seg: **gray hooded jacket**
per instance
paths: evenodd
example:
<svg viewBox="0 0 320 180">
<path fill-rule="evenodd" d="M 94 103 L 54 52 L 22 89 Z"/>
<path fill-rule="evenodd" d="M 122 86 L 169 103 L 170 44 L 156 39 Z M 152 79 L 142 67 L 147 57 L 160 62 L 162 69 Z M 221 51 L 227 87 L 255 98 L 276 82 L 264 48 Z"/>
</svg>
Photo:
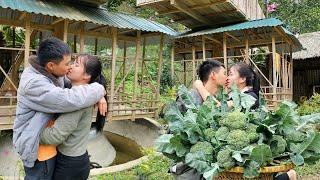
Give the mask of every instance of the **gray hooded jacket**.
<svg viewBox="0 0 320 180">
<path fill-rule="evenodd" d="M 29 167 L 33 167 L 38 155 L 38 149 L 40 137 L 39 138 L 40 133 L 47 123 L 49 119 L 51 119 L 54 113 L 62 113 L 71 112 L 94 105 L 96 103 L 104 96 L 105 90 L 103 86 L 97 83 L 74 87 L 70 89 L 63 89 L 63 78 L 59 79 L 61 87 L 58 87 L 53 84 L 52 80 L 42 74 L 31 66 L 26 68 L 22 74 L 17 94 L 17 100 L 16 117 L 13 128 L 13 144 L 15 149 L 18 153 L 23 162 L 24 166 Z"/>
</svg>

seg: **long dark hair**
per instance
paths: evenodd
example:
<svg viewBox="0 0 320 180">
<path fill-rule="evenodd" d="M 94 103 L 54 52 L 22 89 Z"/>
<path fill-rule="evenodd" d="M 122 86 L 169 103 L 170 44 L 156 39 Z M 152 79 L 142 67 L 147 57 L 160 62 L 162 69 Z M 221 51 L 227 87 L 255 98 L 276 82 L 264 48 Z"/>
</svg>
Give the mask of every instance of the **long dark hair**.
<svg viewBox="0 0 320 180">
<path fill-rule="evenodd" d="M 241 62 L 238 63 L 233 66 L 238 73 L 241 78 L 246 78 L 246 86 L 251 86 L 253 87 L 253 91 L 259 98 L 260 84 L 260 79 L 258 75 L 252 68 L 252 67 L 245 63 Z"/>
<path fill-rule="evenodd" d="M 85 71 L 87 74 L 91 76 L 89 83 L 93 83 L 96 82 L 102 85 L 106 88 L 106 80 L 104 76 L 102 74 L 102 65 L 98 58 L 94 56 L 87 54 L 82 54 L 78 56 L 80 58 L 84 65 Z M 95 123 L 92 123 L 92 126 L 95 127 L 97 131 L 102 131 L 105 123 L 106 116 L 101 115 L 98 110 Z M 106 101 L 107 99 L 107 94 L 105 97 Z"/>
</svg>

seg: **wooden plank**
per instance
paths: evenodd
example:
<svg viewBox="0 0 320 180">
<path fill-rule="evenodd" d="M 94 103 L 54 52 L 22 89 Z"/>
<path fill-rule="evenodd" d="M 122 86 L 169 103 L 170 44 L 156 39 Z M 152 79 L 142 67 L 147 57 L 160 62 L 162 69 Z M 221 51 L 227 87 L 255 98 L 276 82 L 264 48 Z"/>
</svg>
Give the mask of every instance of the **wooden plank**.
<svg viewBox="0 0 320 180">
<path fill-rule="evenodd" d="M 188 7 L 188 9 L 192 10 L 206 8 L 214 6 L 221 4 L 222 4 L 228 1 L 229 0 L 216 0 L 218 1 L 208 3 L 200 4 Z M 181 11 L 177 9 L 173 9 L 175 10 L 171 10 L 161 11 L 157 14 L 162 15 L 169 14 L 178 13 Z"/>
<path fill-rule="evenodd" d="M 89 31 L 96 31 L 109 27 L 108 25 L 102 25 L 100 26 L 95 27 L 93 28 L 87 30 Z"/>
<path fill-rule="evenodd" d="M 6 73 L 4 69 L 3 69 L 1 65 L 0 64 L 0 69 L 6 78 L 17 92 L 17 87 L 16 86 L 11 79 Z"/>
<path fill-rule="evenodd" d="M 205 24 L 210 24 L 210 21 L 206 18 L 193 12 L 184 4 L 183 5 L 183 1 L 177 0 L 170 0 L 170 4 L 172 5 L 181 11 L 185 13 L 190 16 L 196 20 Z"/>
<path fill-rule="evenodd" d="M 142 89 L 143 91 L 144 77 L 144 69 L 143 67 L 145 62 L 144 59 L 145 61 L 146 49 L 146 37 L 143 37 L 143 42 L 142 57 L 142 61 L 141 76 L 141 87 L 140 85 L 141 92 L 143 92 Z"/>
<path fill-rule="evenodd" d="M 62 18 L 58 18 L 52 22 L 51 25 L 54 25 L 63 21 L 65 20 Z"/>
<path fill-rule="evenodd" d="M 27 67 L 29 64 L 28 60 L 29 58 L 30 50 L 29 52 L 30 48 L 30 40 L 31 30 L 30 26 L 31 20 L 30 14 L 27 14 L 25 20 L 25 43 L 24 60 L 24 67 Z"/>
<path fill-rule="evenodd" d="M 229 33 L 225 32 L 226 35 L 239 42 L 242 41 L 240 39 L 234 36 Z"/>
</svg>

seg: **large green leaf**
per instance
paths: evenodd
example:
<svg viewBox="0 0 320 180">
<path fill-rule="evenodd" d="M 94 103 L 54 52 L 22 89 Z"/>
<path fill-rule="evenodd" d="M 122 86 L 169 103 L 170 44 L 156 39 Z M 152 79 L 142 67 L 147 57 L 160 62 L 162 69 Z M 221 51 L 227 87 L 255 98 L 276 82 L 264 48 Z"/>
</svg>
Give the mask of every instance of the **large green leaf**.
<svg viewBox="0 0 320 180">
<path fill-rule="evenodd" d="M 259 163 L 251 160 L 247 161 L 246 162 L 246 163 L 244 167 L 244 177 L 249 178 L 254 178 L 259 176 L 259 172 L 260 168 Z"/>
<path fill-rule="evenodd" d="M 242 93 L 240 93 L 241 106 L 248 111 L 248 110 L 252 109 L 251 108 L 255 103 L 256 99 L 252 96 L 248 94 Z"/>
<path fill-rule="evenodd" d="M 179 85 L 178 92 L 178 96 L 179 96 L 186 107 L 188 109 L 195 109 L 197 108 L 195 104 L 193 103 L 195 102 L 188 89 L 183 85 L 181 85 L 180 87 Z"/>
<path fill-rule="evenodd" d="M 195 153 L 188 153 L 186 156 L 185 162 L 189 165 L 188 166 L 195 168 L 198 172 L 203 173 L 207 172 L 207 171 L 211 170 L 211 168 L 206 160 L 206 156 L 205 156 L 204 152 L 197 152 Z"/>
<path fill-rule="evenodd" d="M 274 159 L 272 157 L 272 152 L 269 145 L 264 144 L 260 144 L 262 145 L 256 145 L 258 146 L 254 147 L 251 153 L 249 158 L 254 161 L 258 163 L 260 166 L 261 167 L 265 166 Z"/>
<path fill-rule="evenodd" d="M 212 177 L 218 176 L 219 172 L 219 167 L 218 163 L 212 163 L 211 166 L 211 170 L 207 171 L 203 174 L 203 177 L 207 180 L 211 180 L 214 178 Z"/>
<path fill-rule="evenodd" d="M 293 163 L 297 166 L 303 165 L 304 163 L 304 158 L 299 154 L 295 154 L 297 155 L 290 155 L 290 158 Z"/>
<path fill-rule="evenodd" d="M 170 139 L 173 138 L 174 135 L 170 134 L 164 134 L 162 135 L 155 140 L 155 146 L 156 150 L 160 152 L 164 152 L 170 154 L 174 152 L 174 150 L 170 144 Z"/>
<path fill-rule="evenodd" d="M 180 135 L 176 135 L 170 139 L 170 150 L 172 147 L 176 153 L 178 157 L 182 157 L 186 155 L 188 153 L 189 149 L 190 148 L 188 148 L 182 143 L 182 139 Z"/>
</svg>

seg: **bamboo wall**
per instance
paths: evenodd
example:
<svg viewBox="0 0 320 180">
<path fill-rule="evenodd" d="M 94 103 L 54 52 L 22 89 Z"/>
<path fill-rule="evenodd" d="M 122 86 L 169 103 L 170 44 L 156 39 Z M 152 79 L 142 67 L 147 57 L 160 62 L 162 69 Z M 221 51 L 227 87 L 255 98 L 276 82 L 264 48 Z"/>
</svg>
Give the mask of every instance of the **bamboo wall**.
<svg viewBox="0 0 320 180">
<path fill-rule="evenodd" d="M 302 59 L 304 60 L 299 59 L 294 61 L 294 65 L 293 70 L 294 68 L 293 85 L 293 89 L 294 101 L 298 102 L 300 101 L 300 97 L 305 96 L 308 98 L 312 97 L 313 91 L 313 86 L 316 85 L 320 85 L 320 57 L 316 57 L 318 58 L 308 59 Z"/>
</svg>

